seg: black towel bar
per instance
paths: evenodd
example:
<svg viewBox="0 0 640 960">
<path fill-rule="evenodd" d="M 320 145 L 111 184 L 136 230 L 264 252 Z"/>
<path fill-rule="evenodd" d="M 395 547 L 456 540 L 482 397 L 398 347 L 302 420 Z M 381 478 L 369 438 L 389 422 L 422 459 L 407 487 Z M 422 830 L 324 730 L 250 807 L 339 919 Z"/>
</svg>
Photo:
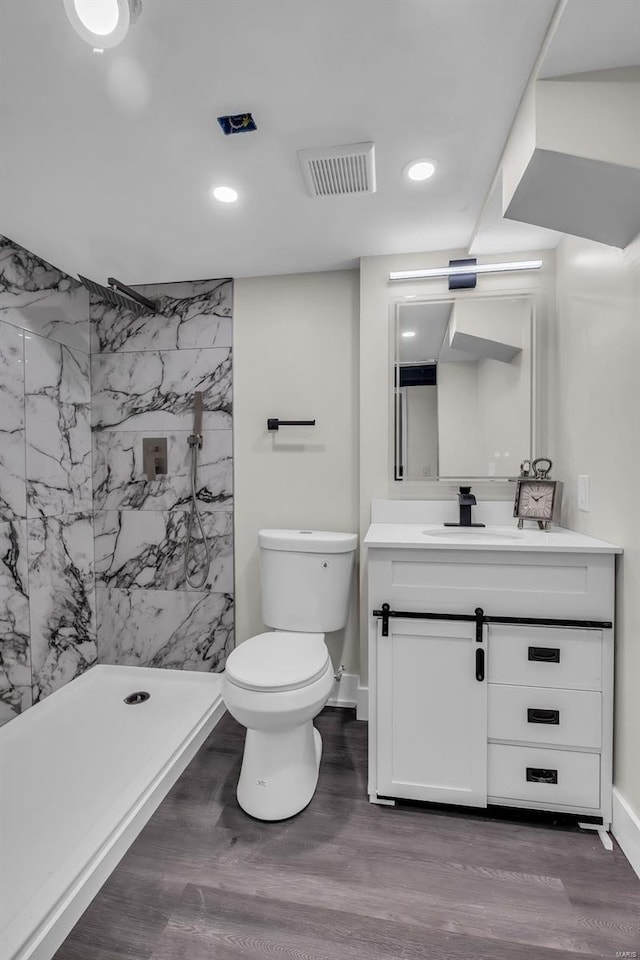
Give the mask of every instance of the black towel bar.
<svg viewBox="0 0 640 960">
<path fill-rule="evenodd" d="M 282 420 L 278 418 L 267 418 L 267 429 L 270 431 L 277 431 L 280 426 L 315 426 L 317 420 Z"/>
</svg>

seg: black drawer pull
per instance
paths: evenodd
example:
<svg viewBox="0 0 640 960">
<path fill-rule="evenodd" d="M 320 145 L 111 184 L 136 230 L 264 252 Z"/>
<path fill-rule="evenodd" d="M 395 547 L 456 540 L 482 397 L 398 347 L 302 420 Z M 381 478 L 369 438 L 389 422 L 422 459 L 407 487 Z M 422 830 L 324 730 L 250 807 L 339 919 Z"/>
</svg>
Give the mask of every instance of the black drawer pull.
<svg viewBox="0 0 640 960">
<path fill-rule="evenodd" d="M 526 767 L 526 782 L 532 782 L 550 784 L 558 784 L 558 773 L 557 769 L 547 769 Z"/>
<path fill-rule="evenodd" d="M 485 677 L 485 658 L 484 649 L 480 648 L 481 649 L 476 649 L 475 662 L 476 660 L 476 681 L 483 681 Z"/>
<path fill-rule="evenodd" d="M 547 709 L 527 708 L 527 722 L 535 724 L 544 724 L 559 725 L 560 721 L 560 711 L 553 709 Z"/>
<path fill-rule="evenodd" d="M 540 647 L 536 647 L 530 646 L 528 649 L 528 660 L 531 661 L 555 663 L 560 663 L 560 648 Z"/>
</svg>

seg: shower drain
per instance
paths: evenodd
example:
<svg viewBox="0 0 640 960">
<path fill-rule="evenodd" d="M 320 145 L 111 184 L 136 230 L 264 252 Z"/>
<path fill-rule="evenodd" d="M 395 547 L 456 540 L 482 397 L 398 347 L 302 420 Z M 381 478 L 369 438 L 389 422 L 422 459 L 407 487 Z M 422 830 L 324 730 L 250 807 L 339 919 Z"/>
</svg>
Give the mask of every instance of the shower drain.
<svg viewBox="0 0 640 960">
<path fill-rule="evenodd" d="M 150 694 L 145 691 L 137 691 L 130 694 L 124 698 L 124 703 L 128 705 L 140 704 L 145 702 L 150 699 Z"/>
</svg>

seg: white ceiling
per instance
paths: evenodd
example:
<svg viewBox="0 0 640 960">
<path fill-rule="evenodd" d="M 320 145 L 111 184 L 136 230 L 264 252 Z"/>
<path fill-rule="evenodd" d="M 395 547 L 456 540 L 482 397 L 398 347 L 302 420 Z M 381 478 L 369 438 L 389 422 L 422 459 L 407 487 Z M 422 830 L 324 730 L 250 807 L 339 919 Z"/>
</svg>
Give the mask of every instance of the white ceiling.
<svg viewBox="0 0 640 960">
<path fill-rule="evenodd" d="M 80 272 L 101 281 L 111 274 L 128 283 L 318 271 L 354 266 L 361 256 L 467 247 L 470 241 L 518 106 L 557 0 L 153 0 L 144 0 L 142 15 L 121 46 L 98 57 L 79 39 L 66 19 L 62 0 L 1 0 L 0 231 L 71 273 Z M 367 140 L 375 141 L 378 190 L 374 195 L 317 199 L 308 197 L 296 162 L 296 150 Z M 578 34 L 593 55 L 596 48 L 589 38 L 600 29 L 604 9 L 627 14 L 637 0 L 570 0 L 567 10 L 580 25 L 570 24 L 549 51 L 554 74 L 577 69 L 573 37 Z M 254 133 L 223 137 L 216 116 L 252 110 L 259 129 Z M 426 155 L 439 163 L 436 175 L 424 185 L 410 186 L 400 175 L 406 162 Z M 209 198 L 210 187 L 220 183 L 236 186 L 242 196 L 238 204 L 219 204 Z M 625 65 L 610 60 L 628 56 L 628 31 L 623 31 L 598 67 Z M 579 12 L 597 7 L 601 14 L 585 26 Z M 508 230 L 500 236 L 504 253 L 510 249 Z"/>
</svg>

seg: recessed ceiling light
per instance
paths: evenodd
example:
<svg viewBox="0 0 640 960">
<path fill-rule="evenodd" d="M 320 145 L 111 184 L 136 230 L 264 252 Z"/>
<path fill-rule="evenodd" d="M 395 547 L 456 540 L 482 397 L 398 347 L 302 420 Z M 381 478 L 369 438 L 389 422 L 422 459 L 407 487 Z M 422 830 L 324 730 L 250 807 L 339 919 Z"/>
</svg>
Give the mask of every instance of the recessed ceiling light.
<svg viewBox="0 0 640 960">
<path fill-rule="evenodd" d="M 219 186 L 214 188 L 212 192 L 215 199 L 221 202 L 226 203 L 235 202 L 238 198 L 238 194 L 236 190 L 227 186 Z"/>
<path fill-rule="evenodd" d="M 415 331 L 403 331 L 402 333 L 402 337 L 409 338 L 416 336 Z"/>
<path fill-rule="evenodd" d="M 106 48 L 114 47 L 124 39 L 132 22 L 139 16 L 143 0 L 64 0 L 64 5 L 67 16 L 76 33 L 97 52 L 102 52 Z"/>
<path fill-rule="evenodd" d="M 409 180 L 416 182 L 421 182 L 430 178 L 435 173 L 435 163 L 427 159 L 421 159 L 410 162 L 404 169 L 404 173 Z"/>
</svg>

